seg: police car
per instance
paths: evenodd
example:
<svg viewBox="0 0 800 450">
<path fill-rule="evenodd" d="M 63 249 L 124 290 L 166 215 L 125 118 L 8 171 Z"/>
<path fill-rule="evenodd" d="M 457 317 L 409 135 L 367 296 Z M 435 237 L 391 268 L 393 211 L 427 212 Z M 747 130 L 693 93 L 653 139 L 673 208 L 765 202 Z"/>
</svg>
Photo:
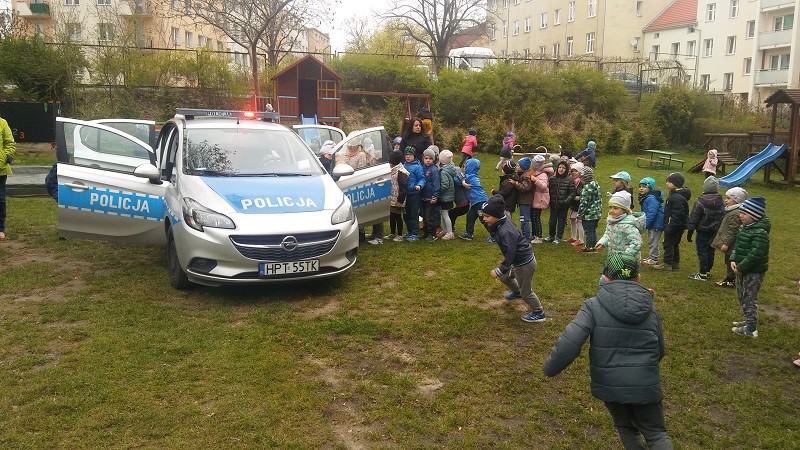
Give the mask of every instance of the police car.
<svg viewBox="0 0 800 450">
<path fill-rule="evenodd" d="M 342 155 L 348 145 L 370 143 L 375 156 L 367 166 L 355 169 L 338 163 L 329 176 L 312 151 L 298 134 L 266 119 L 275 119 L 270 113 L 181 109 L 163 126 L 156 140 L 154 122 L 119 119 L 88 121 L 57 117 L 58 189 L 58 236 L 166 245 L 169 280 L 179 290 L 196 283 L 212 285 L 315 279 L 345 274 L 356 261 L 359 227 L 387 220 L 391 190 L 385 131 L 380 127 L 354 132 L 342 139 L 334 150 Z"/>
</svg>

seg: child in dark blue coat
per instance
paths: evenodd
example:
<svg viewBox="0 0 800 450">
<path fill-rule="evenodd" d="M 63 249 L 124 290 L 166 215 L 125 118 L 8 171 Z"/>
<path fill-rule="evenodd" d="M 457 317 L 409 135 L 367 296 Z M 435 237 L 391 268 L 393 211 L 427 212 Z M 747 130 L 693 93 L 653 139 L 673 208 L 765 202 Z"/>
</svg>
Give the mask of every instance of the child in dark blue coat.
<svg viewBox="0 0 800 450">
<path fill-rule="evenodd" d="M 440 175 L 438 166 L 434 164 L 436 156 L 433 150 L 429 148 L 423 151 L 423 171 L 425 179 L 425 186 L 420 190 L 421 210 L 425 227 L 423 238 L 430 241 L 436 240 L 436 229 L 439 225 L 440 217 L 440 210 L 437 202 L 440 192 Z"/>
<path fill-rule="evenodd" d="M 415 158 L 415 147 L 408 146 L 405 150 L 405 156 L 406 162 L 404 166 L 409 173 L 407 185 L 407 192 L 405 214 L 405 219 L 407 231 L 405 237 L 407 241 L 417 241 L 419 229 L 420 192 L 425 185 L 426 181 L 422 166 Z"/>
<path fill-rule="evenodd" d="M 646 228 L 648 232 L 648 239 L 649 255 L 641 262 L 646 265 L 657 265 L 660 257 L 659 250 L 659 246 L 664 228 L 664 218 L 663 195 L 662 190 L 655 190 L 655 179 L 651 177 L 645 177 L 639 183 L 638 189 L 639 193 L 638 197 L 642 211 L 646 216 Z"/>
</svg>

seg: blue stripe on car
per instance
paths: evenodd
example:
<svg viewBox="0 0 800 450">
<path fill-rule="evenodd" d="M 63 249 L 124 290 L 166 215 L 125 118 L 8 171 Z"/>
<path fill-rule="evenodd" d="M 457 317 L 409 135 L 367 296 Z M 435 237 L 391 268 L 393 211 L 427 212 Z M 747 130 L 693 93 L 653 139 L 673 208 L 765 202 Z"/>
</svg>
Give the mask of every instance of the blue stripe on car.
<svg viewBox="0 0 800 450">
<path fill-rule="evenodd" d="M 86 210 L 98 213 L 149 220 L 161 221 L 164 217 L 164 200 L 162 196 L 147 195 L 134 192 L 128 192 L 110 189 L 101 189 L 94 187 L 84 190 L 74 190 L 59 183 L 58 189 L 59 193 L 59 207 L 78 210 Z"/>
<path fill-rule="evenodd" d="M 230 204 L 238 213 L 249 214 L 266 214 L 320 211 L 324 208 L 325 196 L 325 188 L 321 176 L 273 176 L 268 177 L 198 177 L 207 185 Z"/>
</svg>

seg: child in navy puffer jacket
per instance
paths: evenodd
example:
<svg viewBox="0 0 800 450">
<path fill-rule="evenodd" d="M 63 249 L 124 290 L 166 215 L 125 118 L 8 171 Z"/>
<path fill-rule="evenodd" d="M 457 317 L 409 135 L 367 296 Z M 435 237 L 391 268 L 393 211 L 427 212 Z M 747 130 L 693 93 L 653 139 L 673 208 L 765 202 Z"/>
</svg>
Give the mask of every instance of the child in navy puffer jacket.
<svg viewBox="0 0 800 450">
<path fill-rule="evenodd" d="M 426 182 L 422 166 L 419 161 L 415 159 L 415 151 L 414 147 L 408 146 L 405 150 L 405 156 L 406 162 L 404 166 L 409 173 L 405 213 L 405 219 L 407 231 L 405 237 L 407 241 L 418 241 L 419 221 L 420 193 Z"/>
</svg>

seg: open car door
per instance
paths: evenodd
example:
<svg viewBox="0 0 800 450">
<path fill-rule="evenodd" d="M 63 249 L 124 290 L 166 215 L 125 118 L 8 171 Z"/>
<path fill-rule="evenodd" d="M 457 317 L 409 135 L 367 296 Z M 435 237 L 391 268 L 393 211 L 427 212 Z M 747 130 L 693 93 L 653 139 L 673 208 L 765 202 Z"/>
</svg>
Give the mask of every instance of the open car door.
<svg viewBox="0 0 800 450">
<path fill-rule="evenodd" d="M 293 125 L 293 129 L 314 152 L 318 156 L 321 145 L 327 140 L 331 140 L 336 144 L 340 143 L 346 136 L 343 130 L 331 126 L 315 124 L 309 124 L 305 125 Z M 313 143 L 316 139 L 316 145 Z"/>
<path fill-rule="evenodd" d="M 390 170 L 387 158 L 389 147 L 384 127 L 376 127 L 364 130 L 353 132 L 335 147 L 336 164 L 344 164 L 343 158 L 349 147 L 358 147 L 358 151 L 365 154 L 366 164 L 359 167 L 353 167 L 355 174 L 340 178 L 336 182 L 339 187 L 350 199 L 361 227 L 388 221 L 391 191 L 391 183 Z"/>
<path fill-rule="evenodd" d="M 97 119 L 90 122 L 97 123 L 111 127 L 130 135 L 148 144 L 151 148 L 155 148 L 156 144 L 156 125 L 154 121 L 131 119 Z"/>
<path fill-rule="evenodd" d="M 145 142 L 119 130 L 103 124 L 58 117 L 56 123 L 56 139 L 59 162 L 58 167 L 58 224 L 59 236 L 85 238 L 160 245 L 165 244 L 164 219 L 164 195 L 166 184 L 161 181 L 153 149 Z"/>
</svg>

